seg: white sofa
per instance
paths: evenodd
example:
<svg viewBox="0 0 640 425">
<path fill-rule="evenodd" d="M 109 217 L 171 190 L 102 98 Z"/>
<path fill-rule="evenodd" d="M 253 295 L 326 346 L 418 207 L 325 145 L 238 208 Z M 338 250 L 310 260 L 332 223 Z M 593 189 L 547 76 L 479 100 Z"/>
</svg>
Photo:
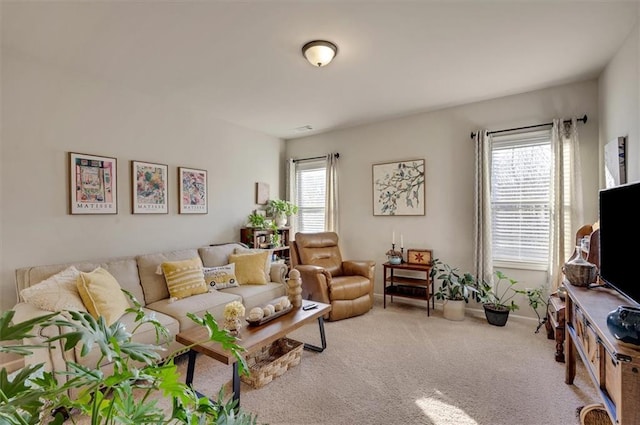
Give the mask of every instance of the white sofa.
<svg viewBox="0 0 640 425">
<path fill-rule="evenodd" d="M 270 282 L 263 285 L 247 285 L 217 290 L 173 301 L 170 297 L 164 276 L 157 273 L 158 267 L 162 262 L 185 260 L 199 256 L 205 268 L 228 264 L 229 255 L 246 246 L 236 243 L 230 243 L 190 249 L 101 260 L 20 268 L 16 272 L 16 279 L 18 295 L 22 289 L 36 284 L 73 265 L 80 271 L 89 272 L 98 267 L 102 267 L 115 277 L 122 288 L 128 290 L 143 306 L 148 313 L 153 313 L 158 321 L 166 327 L 171 335 L 170 340 L 163 342 L 167 344 L 166 356 L 183 347 L 173 337 L 182 330 L 197 325 L 186 316 L 187 311 L 200 316 L 208 311 L 212 314 L 221 326 L 224 306 L 231 301 L 239 300 L 244 304 L 247 310 L 286 294 L 285 281 L 288 267 L 284 264 L 272 264 L 270 270 Z M 94 367 L 98 360 L 99 351 L 95 348 L 88 356 L 80 357 L 80 346 L 66 352 L 62 350 L 61 344 L 57 343 L 50 349 L 36 349 L 32 355 L 26 357 L 26 364 L 44 363 L 47 371 L 66 371 L 66 360 Z M 15 312 L 14 323 L 50 313 L 21 300 L 14 308 Z M 156 344 L 156 334 L 151 325 L 145 324 L 138 329 L 132 337 L 136 342 Z M 36 337 L 25 342 L 25 344 L 40 343 L 62 330 L 51 327 L 39 330 Z M 134 320 L 133 313 L 127 313 L 118 320 L 131 330 Z M 109 364 L 105 362 L 102 367 L 108 368 Z"/>
</svg>

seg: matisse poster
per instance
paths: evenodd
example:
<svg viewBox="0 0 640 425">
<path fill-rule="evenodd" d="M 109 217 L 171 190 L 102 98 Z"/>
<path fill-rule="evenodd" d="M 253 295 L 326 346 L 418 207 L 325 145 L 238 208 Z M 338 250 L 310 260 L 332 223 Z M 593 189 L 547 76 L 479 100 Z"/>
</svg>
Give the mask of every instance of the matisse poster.
<svg viewBox="0 0 640 425">
<path fill-rule="evenodd" d="M 132 161 L 132 214 L 168 214 L 168 166 L 164 164 L 160 164 L 138 161 Z"/>
<path fill-rule="evenodd" d="M 117 214 L 117 162 L 115 158 L 69 152 L 70 174 L 70 214 Z"/>
<path fill-rule="evenodd" d="M 207 171 L 203 170 L 181 167 L 179 167 L 178 176 L 179 174 L 179 214 L 207 214 Z"/>
</svg>

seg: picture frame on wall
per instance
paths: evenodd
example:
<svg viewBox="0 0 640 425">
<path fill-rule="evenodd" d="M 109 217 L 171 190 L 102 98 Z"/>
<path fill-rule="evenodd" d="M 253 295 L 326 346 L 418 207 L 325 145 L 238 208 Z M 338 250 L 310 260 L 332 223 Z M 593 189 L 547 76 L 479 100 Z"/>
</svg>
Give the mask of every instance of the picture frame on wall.
<svg viewBox="0 0 640 425">
<path fill-rule="evenodd" d="M 131 164 L 132 192 L 132 214 L 168 214 L 168 165 L 155 163 L 133 160 Z"/>
<path fill-rule="evenodd" d="M 208 199 L 207 176 L 207 171 L 205 170 L 182 167 L 178 167 L 178 173 L 179 195 L 179 214 L 208 214 Z"/>
<path fill-rule="evenodd" d="M 270 195 L 270 189 L 269 184 L 262 182 L 256 182 L 256 204 L 262 205 L 266 205 L 268 203 Z"/>
<path fill-rule="evenodd" d="M 78 214 L 91 214 L 95 215 L 106 214 L 117 214 L 117 158 L 88 154 L 69 152 L 68 156 L 69 166 L 69 182 L 70 186 L 69 201 L 69 213 L 73 215 Z"/>
<path fill-rule="evenodd" d="M 372 169 L 373 195 L 373 216 L 414 216 L 425 215 L 425 159 L 414 159 L 410 160 L 389 162 L 373 164 Z"/>
</svg>

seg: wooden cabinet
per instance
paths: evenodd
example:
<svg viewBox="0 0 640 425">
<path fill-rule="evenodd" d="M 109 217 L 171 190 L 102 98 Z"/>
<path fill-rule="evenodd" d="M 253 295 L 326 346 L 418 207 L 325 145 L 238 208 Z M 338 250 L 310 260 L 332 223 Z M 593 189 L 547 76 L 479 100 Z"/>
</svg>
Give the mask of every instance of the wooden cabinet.
<svg viewBox="0 0 640 425">
<path fill-rule="evenodd" d="M 565 312 L 566 318 L 566 371 L 565 382 L 572 385 L 576 371 L 576 354 L 582 360 L 594 384 L 613 423 L 617 425 L 640 425 L 640 350 L 622 344 L 611 335 L 606 324 L 606 318 L 609 312 L 614 310 L 620 305 L 630 303 L 614 290 L 602 288 L 588 289 L 584 287 L 577 287 L 569 284 L 566 288 L 567 292 Z"/>
<path fill-rule="evenodd" d="M 258 229 L 249 227 L 241 228 L 240 237 L 240 241 L 251 248 L 261 248 L 273 250 L 275 259 L 284 259 L 287 264 L 289 264 L 290 254 L 289 244 L 290 228 L 286 227 L 278 228 L 277 230 L 269 229 Z M 277 236 L 277 243 L 273 243 L 273 235 Z"/>
<path fill-rule="evenodd" d="M 565 360 L 564 350 L 565 330 L 565 302 L 556 294 L 550 295 L 547 314 L 547 320 L 545 323 L 548 339 L 555 339 L 556 345 L 555 360 L 559 362 L 564 362 Z M 568 286 L 568 282 L 564 284 Z"/>
<path fill-rule="evenodd" d="M 397 265 L 387 262 L 383 264 L 384 272 L 384 295 L 383 308 L 386 308 L 386 297 L 390 296 L 393 303 L 393 296 L 400 297 L 418 299 L 427 301 L 427 309 L 428 317 L 430 314 L 430 299 L 435 309 L 435 299 L 433 299 L 433 282 L 430 277 L 431 266 L 414 264 L 403 263 Z M 413 272 L 415 276 L 408 275 L 402 271 L 411 273 Z M 401 271 L 400 276 L 395 272 Z"/>
</svg>

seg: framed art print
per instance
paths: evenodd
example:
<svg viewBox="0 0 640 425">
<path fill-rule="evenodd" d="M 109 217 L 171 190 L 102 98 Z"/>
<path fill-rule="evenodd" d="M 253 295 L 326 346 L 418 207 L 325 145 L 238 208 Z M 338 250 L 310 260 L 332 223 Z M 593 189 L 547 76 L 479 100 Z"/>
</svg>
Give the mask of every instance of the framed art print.
<svg viewBox="0 0 640 425">
<path fill-rule="evenodd" d="M 179 214 L 207 214 L 207 194 L 207 170 L 178 167 L 179 187 Z"/>
<path fill-rule="evenodd" d="M 407 249 L 407 263 L 411 264 L 424 265 L 430 265 L 432 262 L 432 250 L 424 249 Z"/>
<path fill-rule="evenodd" d="M 116 158 L 70 152 L 69 157 L 70 183 L 70 214 L 117 214 L 117 162 Z"/>
<path fill-rule="evenodd" d="M 425 215 L 425 160 L 421 159 L 382 163 L 373 165 L 373 216 Z"/>
<path fill-rule="evenodd" d="M 131 161 L 132 170 L 131 174 L 132 178 L 132 214 L 168 214 L 168 165 L 137 161 Z"/>
</svg>

